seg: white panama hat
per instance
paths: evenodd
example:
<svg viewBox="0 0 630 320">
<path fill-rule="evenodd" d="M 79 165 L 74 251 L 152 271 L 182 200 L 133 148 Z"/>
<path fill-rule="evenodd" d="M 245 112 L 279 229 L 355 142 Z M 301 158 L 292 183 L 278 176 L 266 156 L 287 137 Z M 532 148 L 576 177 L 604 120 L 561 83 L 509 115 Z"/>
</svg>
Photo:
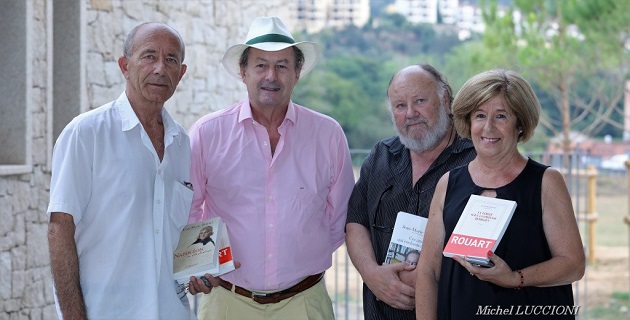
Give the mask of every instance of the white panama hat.
<svg viewBox="0 0 630 320">
<path fill-rule="evenodd" d="M 291 34 L 281 20 L 277 17 L 257 17 L 252 23 L 247 35 L 245 43 L 234 45 L 227 49 L 221 61 L 228 73 L 241 81 L 239 61 L 243 51 L 250 46 L 265 51 L 279 51 L 292 46 L 298 47 L 304 53 L 304 62 L 301 71 L 300 77 L 306 75 L 315 65 L 319 58 L 319 47 L 316 43 L 307 41 L 296 42 Z"/>
</svg>

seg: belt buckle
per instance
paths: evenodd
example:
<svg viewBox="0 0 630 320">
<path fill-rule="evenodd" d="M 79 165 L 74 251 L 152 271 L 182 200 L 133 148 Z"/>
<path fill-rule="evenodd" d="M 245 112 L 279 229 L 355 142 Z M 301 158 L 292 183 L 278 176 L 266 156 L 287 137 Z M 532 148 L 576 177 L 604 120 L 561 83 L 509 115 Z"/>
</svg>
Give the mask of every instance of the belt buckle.
<svg viewBox="0 0 630 320">
<path fill-rule="evenodd" d="M 270 296 L 272 294 L 267 293 L 257 292 L 252 291 L 252 299 L 261 298 L 266 298 Z"/>
</svg>

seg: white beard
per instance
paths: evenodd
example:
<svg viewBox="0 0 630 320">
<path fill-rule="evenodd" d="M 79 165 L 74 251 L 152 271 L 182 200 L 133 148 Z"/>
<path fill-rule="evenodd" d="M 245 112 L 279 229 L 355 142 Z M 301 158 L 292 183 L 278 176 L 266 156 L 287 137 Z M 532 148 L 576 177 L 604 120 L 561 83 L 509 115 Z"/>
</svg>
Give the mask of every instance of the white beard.
<svg viewBox="0 0 630 320">
<path fill-rule="evenodd" d="M 450 120 L 448 114 L 442 104 L 439 109 L 437 123 L 432 127 L 428 128 L 429 130 L 424 136 L 417 138 L 412 137 L 406 133 L 401 132 L 398 127 L 394 125 L 402 144 L 412 151 L 419 152 L 424 152 L 432 149 L 437 146 L 447 133 L 450 127 Z M 412 120 L 411 123 L 417 122 L 417 120 Z"/>
</svg>

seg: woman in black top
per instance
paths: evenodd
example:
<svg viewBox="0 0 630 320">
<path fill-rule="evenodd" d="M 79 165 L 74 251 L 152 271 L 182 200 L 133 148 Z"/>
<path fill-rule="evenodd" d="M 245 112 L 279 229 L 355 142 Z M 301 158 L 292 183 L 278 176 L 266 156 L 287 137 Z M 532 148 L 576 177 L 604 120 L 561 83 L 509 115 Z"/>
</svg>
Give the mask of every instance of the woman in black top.
<svg viewBox="0 0 630 320">
<path fill-rule="evenodd" d="M 516 316 L 520 319 L 557 318 L 573 318 L 579 308 L 574 306 L 571 283 L 582 278 L 585 267 L 583 248 L 570 197 L 562 175 L 556 170 L 538 163 L 520 154 L 517 144 L 528 140 L 533 134 L 539 120 L 540 104 L 528 82 L 514 72 L 497 69 L 478 74 L 466 82 L 454 100 L 453 113 L 458 134 L 472 139 L 477 154 L 476 158 L 467 165 L 455 169 L 444 175 L 438 183 L 431 205 L 429 218 L 418 268 L 416 286 L 416 314 L 418 319 L 495 319 L 499 316 Z M 494 263 L 494 267 L 486 268 L 472 265 L 462 257 L 447 258 L 442 256 L 442 251 L 471 194 L 517 201 L 517 207 L 501 241 L 495 252 L 489 251 L 488 258 Z"/>
</svg>

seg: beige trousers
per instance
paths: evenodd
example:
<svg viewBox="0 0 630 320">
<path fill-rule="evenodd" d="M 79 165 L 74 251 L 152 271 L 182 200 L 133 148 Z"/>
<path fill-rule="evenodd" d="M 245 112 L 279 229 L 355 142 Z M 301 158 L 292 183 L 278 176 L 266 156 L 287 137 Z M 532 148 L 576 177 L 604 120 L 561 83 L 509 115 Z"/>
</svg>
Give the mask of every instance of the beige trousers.
<svg viewBox="0 0 630 320">
<path fill-rule="evenodd" d="M 199 320 L 254 320 L 332 320 L 334 317 L 331 300 L 327 292 L 324 280 L 323 278 L 318 284 L 292 297 L 274 304 L 259 304 L 251 299 L 227 290 L 221 286 L 213 288 L 209 294 L 201 294 L 199 301 L 199 307 L 197 316 Z"/>
</svg>

